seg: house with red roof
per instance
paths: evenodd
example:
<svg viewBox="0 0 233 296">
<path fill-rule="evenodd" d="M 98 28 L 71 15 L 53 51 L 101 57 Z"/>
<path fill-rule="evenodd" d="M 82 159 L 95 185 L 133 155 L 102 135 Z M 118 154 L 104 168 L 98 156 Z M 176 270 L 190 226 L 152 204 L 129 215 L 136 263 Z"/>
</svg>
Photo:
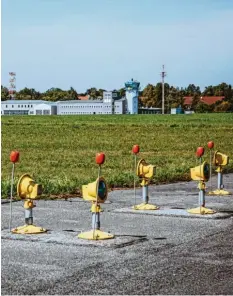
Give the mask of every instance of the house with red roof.
<svg viewBox="0 0 233 296">
<path fill-rule="evenodd" d="M 78 99 L 84 101 L 89 100 L 90 96 L 91 95 L 86 95 L 84 96 L 78 95 Z"/>
<path fill-rule="evenodd" d="M 200 98 L 200 102 L 205 104 L 210 105 L 214 104 L 219 101 L 222 101 L 226 98 L 223 96 L 201 96 Z M 193 97 L 191 96 L 185 96 L 184 99 L 184 105 L 188 107 L 190 107 L 191 106 Z"/>
</svg>

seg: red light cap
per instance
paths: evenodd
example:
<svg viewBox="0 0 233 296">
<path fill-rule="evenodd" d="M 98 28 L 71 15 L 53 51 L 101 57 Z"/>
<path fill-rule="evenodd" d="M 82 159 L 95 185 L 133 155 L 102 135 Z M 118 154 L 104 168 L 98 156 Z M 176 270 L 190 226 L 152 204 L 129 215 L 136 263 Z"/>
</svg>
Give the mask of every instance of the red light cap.
<svg viewBox="0 0 233 296">
<path fill-rule="evenodd" d="M 214 142 L 213 141 L 209 141 L 207 144 L 208 148 L 211 149 L 214 147 Z"/>
<path fill-rule="evenodd" d="M 203 156 L 204 152 L 204 147 L 198 147 L 196 151 L 196 156 L 200 158 L 201 157 Z"/>
<path fill-rule="evenodd" d="M 134 145 L 132 149 L 132 152 L 135 154 L 139 153 L 140 149 L 139 145 Z"/>
<path fill-rule="evenodd" d="M 10 161 L 14 163 L 18 162 L 19 160 L 19 152 L 17 151 L 12 151 L 10 154 Z"/>
<path fill-rule="evenodd" d="M 96 155 L 95 162 L 96 160 L 96 164 L 101 165 L 105 162 L 105 154 L 103 153 L 97 153 Z"/>
</svg>

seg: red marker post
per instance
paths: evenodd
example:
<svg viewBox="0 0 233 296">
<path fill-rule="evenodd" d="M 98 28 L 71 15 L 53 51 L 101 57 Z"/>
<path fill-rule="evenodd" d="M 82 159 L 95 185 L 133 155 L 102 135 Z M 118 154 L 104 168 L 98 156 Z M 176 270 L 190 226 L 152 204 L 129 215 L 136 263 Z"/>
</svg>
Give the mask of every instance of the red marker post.
<svg viewBox="0 0 233 296">
<path fill-rule="evenodd" d="M 98 169 L 98 176 L 96 190 L 96 201 L 95 208 L 94 223 L 93 236 L 93 240 L 95 237 L 96 223 L 96 219 L 98 219 L 97 222 L 99 219 L 99 211 L 97 211 L 98 203 L 99 184 L 99 179 L 101 175 L 101 165 L 104 164 L 105 160 L 105 155 L 102 151 L 101 153 L 97 153 L 95 159 L 96 164 L 99 166 Z"/>
<path fill-rule="evenodd" d="M 139 145 L 134 145 L 132 148 L 132 152 L 134 155 L 134 192 L 135 206 L 136 204 L 136 174 L 137 158 L 137 154 L 139 153 L 140 149 Z"/>
<path fill-rule="evenodd" d="M 214 143 L 213 141 L 209 141 L 207 144 L 207 145 L 210 150 L 210 192 L 212 189 L 212 150 L 214 147 Z"/>
<path fill-rule="evenodd" d="M 200 157 L 200 175 L 201 177 L 201 172 L 202 156 L 204 155 L 204 151 L 205 151 L 204 147 L 201 146 L 197 148 L 196 153 L 196 155 L 199 159 Z M 200 195 L 201 191 L 203 194 L 203 191 L 199 188 L 200 189 L 199 194 L 199 199 L 200 213 L 201 215 L 201 210 L 202 206 L 206 206 L 204 205 L 205 203 L 203 195 Z M 199 181 L 199 185 L 200 183 L 202 181 Z"/>
<path fill-rule="evenodd" d="M 17 151 L 12 151 L 10 154 L 10 161 L 11 161 L 13 165 L 12 166 L 11 185 L 11 189 L 10 204 L 10 215 L 9 230 L 11 231 L 12 214 L 12 205 L 13 193 L 14 177 L 15 163 L 19 161 L 19 152 Z"/>
</svg>

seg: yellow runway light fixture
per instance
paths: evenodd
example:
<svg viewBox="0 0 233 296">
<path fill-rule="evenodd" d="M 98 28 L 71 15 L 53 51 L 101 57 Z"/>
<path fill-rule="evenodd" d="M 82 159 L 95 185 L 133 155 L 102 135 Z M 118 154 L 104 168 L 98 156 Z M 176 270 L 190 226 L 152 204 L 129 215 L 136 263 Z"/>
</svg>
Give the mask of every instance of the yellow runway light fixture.
<svg viewBox="0 0 233 296">
<path fill-rule="evenodd" d="M 153 176 L 154 178 L 155 172 L 155 166 L 147 163 L 146 162 L 144 159 L 142 159 L 138 162 L 136 170 L 136 175 L 140 178 L 142 189 L 142 195 L 143 203 L 133 206 L 133 209 L 138 210 L 155 210 L 160 209 L 155 205 L 149 204 L 148 187 L 150 181 Z"/>
<path fill-rule="evenodd" d="M 155 172 L 155 166 L 153 165 L 148 164 L 144 159 L 141 159 L 138 163 L 137 167 L 137 171 L 136 173 L 139 178 L 146 179 L 150 180 L 153 176 L 154 178 Z"/>
<path fill-rule="evenodd" d="M 98 203 L 103 203 L 106 201 L 107 197 L 107 185 L 105 179 L 102 177 L 100 177 L 100 178 L 93 182 L 82 186 L 83 199 L 88 201 L 95 202 L 96 202 L 96 197 Z M 98 195 L 96 194 L 97 192 L 97 185 L 98 187 Z"/>
<path fill-rule="evenodd" d="M 226 155 L 217 151 L 214 153 L 213 160 L 213 165 L 217 167 L 216 171 L 218 174 L 218 178 L 217 189 L 208 193 L 210 195 L 231 195 L 231 193 L 225 190 L 224 191 L 223 178 L 223 166 L 225 166 L 229 164 L 229 156 Z"/>
<path fill-rule="evenodd" d="M 208 181 L 209 179 L 210 174 L 209 165 L 207 162 L 202 162 L 204 163 L 200 165 L 190 169 L 191 176 L 192 180 L 199 181 Z"/>
<path fill-rule="evenodd" d="M 105 159 L 105 155 L 102 153 L 98 153 L 96 156 L 96 162 L 99 166 L 98 174 L 98 178 L 93 182 L 82 186 L 83 199 L 92 202 L 91 210 L 92 214 L 92 230 L 85 232 L 80 233 L 77 238 L 92 240 L 101 240 L 114 238 L 114 235 L 100 230 L 100 211 L 101 213 L 100 203 L 104 203 L 106 200 L 108 195 L 107 184 L 104 178 L 100 176 L 101 169 L 101 165 L 103 164 Z"/>
<path fill-rule="evenodd" d="M 208 214 L 212 214 L 216 213 L 214 210 L 206 208 L 205 205 L 205 193 L 206 187 L 205 182 L 209 180 L 210 174 L 209 164 L 205 161 L 200 165 L 190 169 L 191 176 L 192 180 L 199 181 L 198 185 L 199 193 L 199 207 L 192 209 L 187 210 L 189 213 L 194 214 L 203 214 L 201 215 Z"/>
<path fill-rule="evenodd" d="M 25 174 L 20 177 L 20 178 L 17 185 L 17 193 L 20 198 L 25 199 L 24 205 L 25 213 L 25 225 L 23 226 L 18 227 L 12 230 L 13 233 L 22 234 L 32 234 L 43 233 L 47 231 L 46 229 L 33 225 L 33 209 L 35 205 L 33 201 L 38 196 L 42 194 L 42 186 L 38 184 L 33 180 L 29 174 Z"/>
</svg>

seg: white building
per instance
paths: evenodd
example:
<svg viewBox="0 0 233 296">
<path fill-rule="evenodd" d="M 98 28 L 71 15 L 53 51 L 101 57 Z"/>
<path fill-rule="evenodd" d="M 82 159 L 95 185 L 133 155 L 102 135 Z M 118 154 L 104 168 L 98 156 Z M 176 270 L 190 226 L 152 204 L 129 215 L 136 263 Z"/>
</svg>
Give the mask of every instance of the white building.
<svg viewBox="0 0 233 296">
<path fill-rule="evenodd" d="M 1 115 L 73 115 L 96 114 L 125 114 L 125 99 L 117 99 L 117 97 L 114 98 L 114 92 L 104 92 L 103 100 L 76 100 L 64 101 L 52 102 L 40 100 L 9 100 L 1 102 Z"/>
<path fill-rule="evenodd" d="M 120 99 L 120 100 L 115 101 L 110 98 L 106 98 L 108 99 L 98 100 L 89 100 L 83 101 L 79 100 L 63 101 L 58 101 L 57 104 L 57 115 L 71 115 L 104 114 L 124 114 L 124 100 Z"/>
<path fill-rule="evenodd" d="M 32 115 L 36 114 L 35 111 L 36 106 L 43 104 L 50 105 L 56 105 L 56 103 L 44 101 L 45 100 L 9 100 L 5 101 L 2 101 L 1 104 L 1 115 Z"/>
</svg>

